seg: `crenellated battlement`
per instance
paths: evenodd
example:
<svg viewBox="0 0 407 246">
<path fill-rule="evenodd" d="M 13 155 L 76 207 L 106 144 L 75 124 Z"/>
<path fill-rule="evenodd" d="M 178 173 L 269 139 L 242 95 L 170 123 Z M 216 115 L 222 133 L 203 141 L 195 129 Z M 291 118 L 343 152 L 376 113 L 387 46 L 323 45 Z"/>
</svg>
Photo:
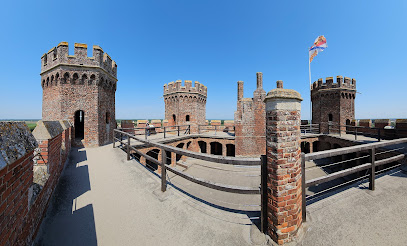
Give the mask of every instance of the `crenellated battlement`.
<svg viewBox="0 0 407 246">
<path fill-rule="evenodd" d="M 75 43 L 74 46 L 74 55 L 69 55 L 69 46 L 68 42 L 61 42 L 55 47 L 51 49 L 41 57 L 42 62 L 41 69 L 41 74 L 59 65 L 74 65 L 86 67 L 99 67 L 103 69 L 115 78 L 117 78 L 117 65 L 115 61 L 106 53 L 103 50 L 100 46 L 94 45 L 93 48 L 93 56 L 88 58 L 87 53 L 87 44 Z"/>
<path fill-rule="evenodd" d="M 322 78 L 319 79 L 312 84 L 312 91 L 317 91 L 323 89 L 331 89 L 335 88 L 342 89 L 356 90 L 356 80 L 353 78 L 338 76 L 336 76 L 336 80 L 335 82 L 334 77 L 327 77 L 324 82 Z"/>
<path fill-rule="evenodd" d="M 175 93 L 185 93 L 198 94 L 205 97 L 207 96 L 207 87 L 197 81 L 196 80 L 193 87 L 192 85 L 192 81 L 190 80 L 186 80 L 184 81 L 184 85 L 182 85 L 182 80 L 176 80 L 175 82 L 171 82 L 167 84 L 164 84 L 164 96 Z"/>
</svg>

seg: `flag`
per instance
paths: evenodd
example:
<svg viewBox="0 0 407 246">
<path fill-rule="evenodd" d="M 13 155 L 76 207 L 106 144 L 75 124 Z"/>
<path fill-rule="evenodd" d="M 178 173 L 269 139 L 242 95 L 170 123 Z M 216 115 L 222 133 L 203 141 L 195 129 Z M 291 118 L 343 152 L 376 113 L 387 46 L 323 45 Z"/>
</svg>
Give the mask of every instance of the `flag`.
<svg viewBox="0 0 407 246">
<path fill-rule="evenodd" d="M 319 52 L 323 51 L 327 46 L 326 38 L 322 35 L 315 40 L 314 44 L 310 47 L 309 52 L 309 62 L 312 62 L 313 59 L 318 53 Z"/>
</svg>

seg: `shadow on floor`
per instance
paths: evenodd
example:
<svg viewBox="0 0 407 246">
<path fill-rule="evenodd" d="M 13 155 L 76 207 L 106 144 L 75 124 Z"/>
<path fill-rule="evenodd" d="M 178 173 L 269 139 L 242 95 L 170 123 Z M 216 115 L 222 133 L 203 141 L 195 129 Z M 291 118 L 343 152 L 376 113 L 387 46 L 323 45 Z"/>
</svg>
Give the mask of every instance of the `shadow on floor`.
<svg viewBox="0 0 407 246">
<path fill-rule="evenodd" d="M 93 205 L 89 204 L 81 207 L 77 207 L 77 198 L 91 190 L 88 166 L 81 164 L 88 159 L 84 148 L 72 148 L 70 155 L 70 160 L 67 164 L 62 174 L 52 197 L 46 214 L 36 238 L 34 245 L 97 245 L 97 241 Z"/>
</svg>

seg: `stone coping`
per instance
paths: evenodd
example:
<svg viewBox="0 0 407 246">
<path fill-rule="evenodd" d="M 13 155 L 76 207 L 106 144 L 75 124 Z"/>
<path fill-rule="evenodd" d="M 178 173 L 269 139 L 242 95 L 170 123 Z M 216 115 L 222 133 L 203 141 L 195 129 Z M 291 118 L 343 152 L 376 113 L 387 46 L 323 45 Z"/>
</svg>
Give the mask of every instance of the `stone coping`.
<svg viewBox="0 0 407 246">
<path fill-rule="evenodd" d="M 35 139 L 40 140 L 44 140 L 51 139 L 62 133 L 64 129 L 59 121 L 43 121 L 41 120 L 37 122 L 37 125 L 32 134 L 34 135 Z"/>
<path fill-rule="evenodd" d="M 5 166 L 13 163 L 19 159 L 35 149 L 38 145 L 33 135 L 30 131 L 27 126 L 24 122 L 0 122 L 0 169 L 4 168 Z"/>
<path fill-rule="evenodd" d="M 374 122 L 377 123 L 390 123 L 390 119 L 375 119 Z"/>
<path fill-rule="evenodd" d="M 71 127 L 72 126 L 68 120 L 61 120 L 59 121 L 63 129 L 65 130 Z"/>
<path fill-rule="evenodd" d="M 277 88 L 268 92 L 266 97 L 264 101 L 266 102 L 267 101 L 271 99 L 295 99 L 300 101 L 304 100 L 300 97 L 302 96 L 297 91 L 290 89 Z"/>
</svg>

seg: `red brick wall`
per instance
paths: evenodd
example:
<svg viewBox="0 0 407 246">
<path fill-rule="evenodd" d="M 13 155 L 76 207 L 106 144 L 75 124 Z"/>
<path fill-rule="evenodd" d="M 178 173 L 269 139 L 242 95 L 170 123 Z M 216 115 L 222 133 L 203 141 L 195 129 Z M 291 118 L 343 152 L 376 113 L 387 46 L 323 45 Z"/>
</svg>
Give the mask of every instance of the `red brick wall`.
<svg viewBox="0 0 407 246">
<path fill-rule="evenodd" d="M 34 150 L 30 152 L 13 163 L 3 168 L 0 172 L 0 245 L 31 245 L 45 213 L 51 196 L 56 186 L 70 151 L 70 134 L 71 128 L 68 128 L 50 140 L 37 140 L 39 146 L 36 152 L 41 154 L 43 158 L 36 158 L 37 165 L 48 165 L 48 169 L 49 177 L 42 189 L 34 201 L 30 201 L 29 192 L 30 188 L 33 183 L 33 166 Z M 61 149 L 64 141 L 65 151 Z"/>
<path fill-rule="evenodd" d="M 236 156 L 254 156 L 258 157 L 266 152 L 265 132 L 265 105 L 264 100 L 266 93 L 262 87 L 262 73 L 257 73 L 257 88 L 253 94 L 253 98 L 243 98 L 243 82 L 238 80 L 238 93 L 237 110 L 235 113 L 235 118 L 234 122 L 236 128 L 235 132 L 236 146 Z"/>
<path fill-rule="evenodd" d="M 33 150 L 10 165 L 6 166 L 0 172 L 0 245 L 24 245 L 24 243 L 20 244 L 15 243 L 17 238 L 21 236 L 21 232 L 24 224 L 24 219 L 28 212 L 28 191 L 33 179 Z"/>
</svg>

